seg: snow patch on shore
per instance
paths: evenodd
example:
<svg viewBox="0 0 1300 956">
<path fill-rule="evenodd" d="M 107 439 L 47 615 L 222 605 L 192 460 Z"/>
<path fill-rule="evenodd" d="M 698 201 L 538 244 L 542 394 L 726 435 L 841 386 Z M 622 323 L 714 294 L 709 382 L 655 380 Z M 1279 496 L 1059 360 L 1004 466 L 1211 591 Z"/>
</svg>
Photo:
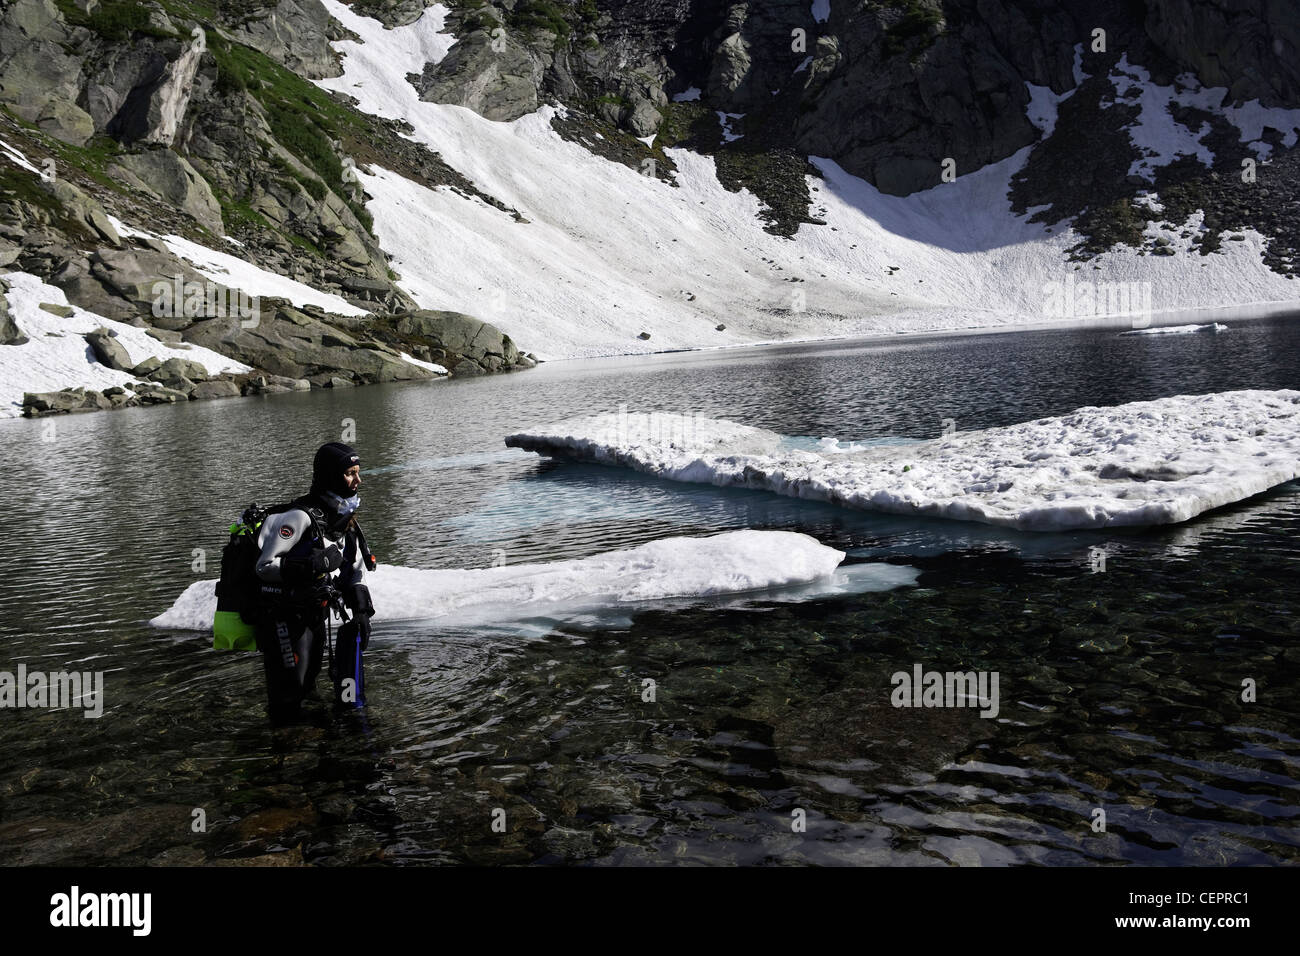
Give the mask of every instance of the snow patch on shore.
<svg viewBox="0 0 1300 956">
<path fill-rule="evenodd" d="M 285 298 L 295 306 L 314 305 L 339 315 L 354 316 L 366 314 L 366 310 L 353 306 L 341 297 L 320 291 L 298 281 L 270 272 L 234 255 L 212 249 L 179 236 L 158 234 L 128 226 L 110 214 L 109 220 L 123 238 L 143 237 L 159 240 L 175 255 L 190 262 L 198 272 L 214 282 L 235 289 L 241 289 L 249 295 Z"/>
<path fill-rule="evenodd" d="M 743 530 L 702 537 L 670 537 L 627 549 L 576 559 L 475 569 L 429 570 L 383 565 L 366 578 L 376 609 L 375 621 L 438 619 L 445 622 L 511 620 L 551 614 L 563 610 L 687 598 L 708 598 L 810 584 L 833 576 L 845 554 L 796 532 Z M 202 581 L 188 587 L 171 607 L 148 623 L 161 628 L 205 630 L 211 627 L 216 606 L 215 581 Z M 854 566 L 856 590 L 886 590 L 916 582 L 917 572 L 911 568 L 884 564 Z"/>
<path fill-rule="evenodd" d="M 72 306 L 72 316 L 65 318 L 39 308 L 42 303 L 66 307 L 68 303 L 63 291 L 28 273 L 8 273 L 4 277 L 11 287 L 6 297 L 11 315 L 19 329 L 31 339 L 27 344 L 0 346 L 0 418 L 21 416 L 23 393 L 56 391 L 68 387 L 83 387 L 100 390 L 114 386 L 127 387 L 138 378 L 127 372 L 113 370 L 99 363 L 83 336 L 101 326 L 113 331 L 134 365 L 152 356 L 164 361 L 174 357 L 199 363 L 213 376 L 223 372 L 247 372 L 250 367 L 206 348 L 191 346 L 183 349 L 169 346 L 146 334 L 144 329 L 106 318 L 87 310 Z"/>
<path fill-rule="evenodd" d="M 906 446 L 875 446 L 828 454 L 792 447 L 782 435 L 732 422 L 667 414 L 608 414 L 579 418 L 506 437 L 505 444 L 546 454 L 621 466 L 666 479 L 768 490 L 785 495 L 876 511 L 975 521 L 1023 530 L 1050 531 L 1183 522 L 1206 510 L 1247 498 L 1300 476 L 1300 392 L 1248 390 L 1079 409 L 1069 415 L 998 428 L 955 434 Z"/>
</svg>

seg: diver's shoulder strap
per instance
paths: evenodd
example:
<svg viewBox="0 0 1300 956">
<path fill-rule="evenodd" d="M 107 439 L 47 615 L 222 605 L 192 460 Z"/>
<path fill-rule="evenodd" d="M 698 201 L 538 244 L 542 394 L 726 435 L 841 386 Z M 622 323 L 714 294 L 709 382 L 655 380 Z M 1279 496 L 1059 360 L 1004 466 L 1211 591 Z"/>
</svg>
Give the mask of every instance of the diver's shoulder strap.
<svg viewBox="0 0 1300 956">
<path fill-rule="evenodd" d="M 358 546 L 361 554 L 363 563 L 367 571 L 374 571 L 377 565 L 377 561 L 375 557 L 368 547 L 364 533 L 359 523 L 354 517 L 352 523 L 356 533 Z"/>
</svg>

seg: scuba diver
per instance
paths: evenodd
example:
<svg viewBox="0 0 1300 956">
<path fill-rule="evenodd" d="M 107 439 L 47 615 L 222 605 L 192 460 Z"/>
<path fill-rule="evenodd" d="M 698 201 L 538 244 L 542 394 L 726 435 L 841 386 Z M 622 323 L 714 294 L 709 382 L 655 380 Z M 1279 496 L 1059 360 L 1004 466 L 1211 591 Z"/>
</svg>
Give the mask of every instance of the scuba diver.
<svg viewBox="0 0 1300 956">
<path fill-rule="evenodd" d="M 263 655 L 271 722 L 288 723 L 298 716 L 302 699 L 314 695 L 315 682 L 327 647 L 331 654 L 330 674 L 336 707 L 361 708 L 365 703 L 362 655 L 369 643 L 374 608 L 362 575 L 376 566 L 354 514 L 359 506 L 360 470 L 358 454 L 347 444 L 332 441 L 315 452 L 311 490 L 285 507 L 267 515 L 257 536 L 258 555 L 255 572 L 260 584 L 260 607 L 255 628 L 257 646 Z M 330 615 L 333 610 L 345 621 L 338 629 L 334 646 L 329 648 Z"/>
</svg>

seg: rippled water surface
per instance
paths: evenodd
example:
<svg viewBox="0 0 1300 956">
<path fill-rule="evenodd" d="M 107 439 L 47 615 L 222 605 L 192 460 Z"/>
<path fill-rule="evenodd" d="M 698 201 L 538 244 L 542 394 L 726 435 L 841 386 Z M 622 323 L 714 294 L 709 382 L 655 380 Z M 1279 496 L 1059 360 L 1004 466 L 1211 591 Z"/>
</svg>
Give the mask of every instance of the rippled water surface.
<svg viewBox="0 0 1300 956">
<path fill-rule="evenodd" d="M 1296 862 L 1300 857 L 1300 646 L 1295 611 L 1300 590 L 1300 485 L 1292 484 L 1173 528 L 1032 535 L 970 524 L 867 514 L 760 493 L 671 483 L 597 466 L 552 462 L 503 446 L 504 434 L 573 415 L 616 410 L 694 412 L 811 438 L 934 438 L 948 417 L 963 431 L 1065 413 L 1077 407 L 1227 389 L 1300 387 L 1300 326 L 1289 316 L 1236 324 L 1220 335 L 1127 336 L 1095 329 L 845 343 L 546 365 L 531 372 L 479 380 L 374 387 L 0 424 L 11 508 L 0 566 L 0 670 L 104 670 L 107 702 L 101 720 L 70 711 L 0 710 L 0 863 L 282 862 L 419 864 L 468 862 L 998 864 L 1115 862 L 1201 864 Z M 353 425 L 363 461 L 363 514 L 371 545 L 385 563 L 433 569 L 583 557 L 660 538 L 747 527 L 804 531 L 859 562 L 895 562 L 920 571 L 917 587 L 826 597 L 796 593 L 618 608 L 468 628 L 413 621 L 379 626 L 367 658 L 371 705 L 363 717 L 314 708 L 306 726 L 273 731 L 266 725 L 260 660 L 211 650 L 206 635 L 147 627 L 193 581 L 215 577 L 225 527 L 250 500 L 274 501 L 303 491 L 314 449 Z M 892 707 L 892 674 L 923 670 L 997 672 L 1000 709 Z M 1091 570 L 1090 548 L 1106 548 L 1105 572 Z M 193 832 L 194 809 L 204 810 L 207 832 Z"/>
</svg>

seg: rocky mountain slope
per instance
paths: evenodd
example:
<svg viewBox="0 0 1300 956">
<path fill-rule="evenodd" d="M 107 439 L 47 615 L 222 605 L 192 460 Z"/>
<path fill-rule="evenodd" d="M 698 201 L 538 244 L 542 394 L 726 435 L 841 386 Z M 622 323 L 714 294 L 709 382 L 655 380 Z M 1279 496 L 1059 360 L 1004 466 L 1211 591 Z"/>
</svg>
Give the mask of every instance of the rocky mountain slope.
<svg viewBox="0 0 1300 956">
<path fill-rule="evenodd" d="M 150 330 L 160 346 L 206 348 L 251 371 L 206 370 L 228 384 L 197 390 L 199 371 L 169 377 L 117 356 L 124 405 L 162 389 L 193 397 L 499 371 L 533 364 L 520 347 L 557 357 L 1042 319 L 1045 287 L 1084 269 L 1092 282 L 1146 283 L 1144 312 L 1294 298 L 1296 133 L 1300 130 L 1300 12 L 1269 0 L 1028 0 L 926 0 L 715 3 L 708 0 L 455 0 L 426 7 L 422 0 L 155 0 L 6 0 L 0 13 L 0 269 L 31 277 L 23 289 L 54 288 L 77 316 L 102 319 L 86 359 L 109 367 L 116 324 Z M 41 304 L 23 301 L 0 326 L 0 365 L 21 367 L 24 312 Z M 27 410 L 104 405 L 99 398 L 33 396 Z"/>
</svg>

